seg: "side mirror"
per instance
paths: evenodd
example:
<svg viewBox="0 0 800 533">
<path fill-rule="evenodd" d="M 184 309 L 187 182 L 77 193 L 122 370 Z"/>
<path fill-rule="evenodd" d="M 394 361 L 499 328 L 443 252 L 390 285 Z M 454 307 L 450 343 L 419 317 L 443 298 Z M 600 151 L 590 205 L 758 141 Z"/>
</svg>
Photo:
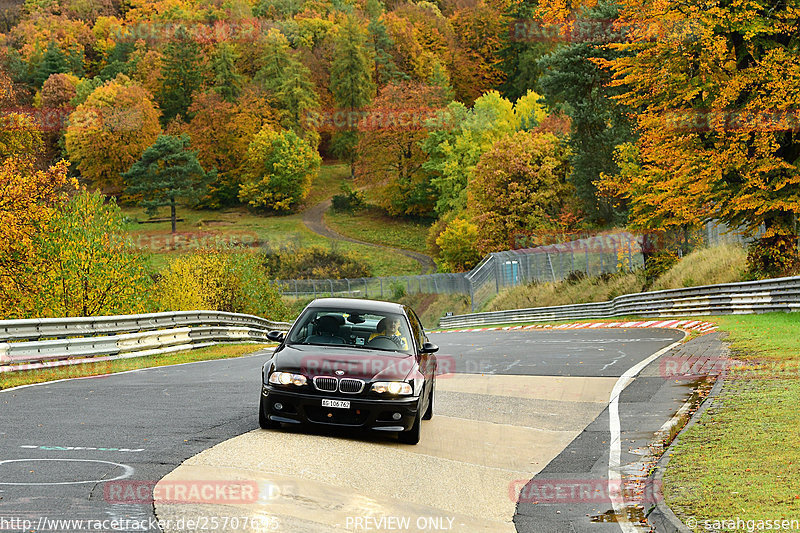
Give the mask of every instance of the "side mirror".
<svg viewBox="0 0 800 533">
<path fill-rule="evenodd" d="M 433 353 L 439 350 L 438 346 L 434 344 L 429 342 L 424 342 L 422 348 L 422 352 L 425 353 Z"/>
<path fill-rule="evenodd" d="M 285 339 L 285 333 L 281 331 L 271 331 L 267 333 L 267 338 L 272 341 L 280 343 L 281 342 Z"/>
</svg>

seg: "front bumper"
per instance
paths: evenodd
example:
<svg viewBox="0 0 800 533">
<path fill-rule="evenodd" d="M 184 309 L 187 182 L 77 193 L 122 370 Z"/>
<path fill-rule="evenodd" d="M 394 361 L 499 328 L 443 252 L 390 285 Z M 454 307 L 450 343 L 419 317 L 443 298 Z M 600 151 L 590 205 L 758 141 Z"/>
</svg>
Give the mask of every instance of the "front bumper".
<svg viewBox="0 0 800 533">
<path fill-rule="evenodd" d="M 381 431 L 407 431 L 413 426 L 418 410 L 418 397 L 407 397 L 400 399 L 370 399 L 319 394 L 308 394 L 293 392 L 262 385 L 262 400 L 261 404 L 265 417 L 275 422 L 295 424 L 303 423 L 369 429 Z M 350 409 L 322 407 L 322 399 L 346 400 L 350 402 Z M 281 404 L 281 409 L 274 408 L 276 403 Z"/>
</svg>

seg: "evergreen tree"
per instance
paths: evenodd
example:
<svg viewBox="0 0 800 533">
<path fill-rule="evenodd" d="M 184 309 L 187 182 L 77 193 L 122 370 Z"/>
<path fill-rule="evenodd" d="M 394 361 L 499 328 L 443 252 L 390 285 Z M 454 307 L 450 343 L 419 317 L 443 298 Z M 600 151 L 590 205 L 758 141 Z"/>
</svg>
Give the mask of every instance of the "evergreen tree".
<svg viewBox="0 0 800 533">
<path fill-rule="evenodd" d="M 428 79 L 428 84 L 433 87 L 440 89 L 443 96 L 447 101 L 452 101 L 455 97 L 454 91 L 452 87 L 450 78 L 444 66 L 438 60 L 434 60 L 432 72 Z"/>
<path fill-rule="evenodd" d="M 316 147 L 319 139 L 318 132 L 308 129 L 308 117 L 319 109 L 319 99 L 312 80 L 310 70 L 293 56 L 286 38 L 279 30 L 273 28 L 267 34 L 266 45 L 260 59 L 261 66 L 254 79 L 267 93 L 270 105 L 278 111 L 280 126 L 290 129 Z"/>
<path fill-rule="evenodd" d="M 242 76 L 238 73 L 235 63 L 237 56 L 235 49 L 231 44 L 223 42 L 218 45 L 216 52 L 212 58 L 212 68 L 214 75 L 214 91 L 222 97 L 227 102 L 234 102 L 241 92 L 242 84 Z"/>
<path fill-rule="evenodd" d="M 288 41 L 286 37 L 278 30 L 272 27 L 267 34 L 263 51 L 259 59 L 259 63 L 260 67 L 254 78 L 268 93 L 274 93 L 279 89 L 285 73 L 293 61 Z"/>
<path fill-rule="evenodd" d="M 372 80 L 372 74 L 374 61 L 365 45 L 366 37 L 356 19 L 350 15 L 342 27 L 335 46 L 335 52 L 330 75 L 330 88 L 338 110 L 349 113 L 367 108 L 375 94 L 375 85 Z M 354 177 L 355 148 L 358 142 L 358 130 L 353 127 L 334 135 L 333 147 L 336 154 L 351 165 L 351 177 Z"/>
<path fill-rule="evenodd" d="M 394 46 L 394 42 L 388 34 L 387 29 L 381 20 L 377 19 L 369 22 L 368 29 L 371 36 L 372 46 L 375 56 L 375 77 L 377 82 L 382 85 L 390 83 L 397 83 L 410 80 L 410 76 L 398 68 L 393 57 L 388 51 Z"/>
<path fill-rule="evenodd" d="M 126 193 L 133 195 L 143 195 L 143 200 L 139 203 L 152 215 L 160 206 L 171 206 L 171 223 L 172 233 L 176 233 L 176 210 L 177 200 L 196 201 L 204 194 L 207 184 L 216 176 L 216 171 L 205 172 L 197 158 L 197 152 L 188 150 L 190 143 L 189 135 L 178 136 L 159 135 L 155 143 L 144 150 L 140 160 L 133 164 L 129 171 L 121 175 L 127 184 Z"/>
<path fill-rule="evenodd" d="M 192 96 L 201 86 L 203 77 L 200 46 L 191 37 L 183 26 L 179 26 L 175 33 L 174 39 L 168 44 L 165 50 L 161 78 L 161 89 L 158 96 L 159 105 L 163 113 L 162 118 L 163 122 L 167 123 L 179 114 L 185 116 L 192 101 Z"/>
<path fill-rule="evenodd" d="M 308 117 L 319 109 L 319 100 L 309 69 L 298 61 L 292 58 L 288 66 L 282 74 L 277 88 L 270 97 L 274 107 L 278 110 L 280 117 L 280 123 L 284 128 L 292 130 L 303 138 L 311 142 L 312 146 L 316 146 L 318 142 L 318 132 L 308 129 Z"/>
<path fill-rule="evenodd" d="M 133 65 L 129 62 L 130 56 L 134 49 L 135 43 L 128 41 L 121 41 L 116 43 L 108 55 L 106 66 L 100 71 L 100 79 L 107 80 L 115 78 L 117 74 L 122 73 L 126 75 L 130 75 L 132 70 Z"/>
<path fill-rule="evenodd" d="M 66 55 L 60 49 L 55 41 L 50 41 L 40 63 L 35 72 L 33 81 L 37 86 L 41 86 L 44 82 L 51 74 L 60 73 L 66 73 L 70 72 L 69 64 Z"/>
<path fill-rule="evenodd" d="M 610 60 L 621 57 L 622 53 L 605 45 L 608 39 L 623 41 L 624 35 L 609 33 L 601 35 L 594 29 L 599 24 L 605 26 L 618 15 L 617 8 L 606 4 L 597 6 L 584 18 L 576 20 L 575 35 L 595 36 L 583 42 L 576 42 L 560 48 L 538 61 L 541 73 L 538 84 L 550 107 L 561 107 L 571 119 L 571 129 L 569 138 L 571 171 L 569 179 L 575 188 L 584 211 L 592 221 L 602 223 L 621 222 L 622 213 L 616 212 L 609 201 L 599 196 L 594 184 L 603 174 L 616 175 L 619 169 L 614 160 L 615 146 L 634 140 L 625 107 L 610 98 L 623 92 L 618 88 L 610 86 L 611 74 L 597 66 L 593 60 L 599 59 Z"/>
<path fill-rule="evenodd" d="M 526 94 L 528 90 L 537 90 L 536 81 L 541 74 L 541 67 L 538 60 L 556 48 L 558 36 L 540 25 L 536 16 L 538 2 L 527 0 L 513 0 L 506 12 L 507 17 L 510 21 L 507 31 L 503 33 L 502 38 L 508 44 L 498 53 L 502 59 L 500 69 L 506 74 L 506 81 L 500 89 L 504 96 L 513 101 Z"/>
</svg>

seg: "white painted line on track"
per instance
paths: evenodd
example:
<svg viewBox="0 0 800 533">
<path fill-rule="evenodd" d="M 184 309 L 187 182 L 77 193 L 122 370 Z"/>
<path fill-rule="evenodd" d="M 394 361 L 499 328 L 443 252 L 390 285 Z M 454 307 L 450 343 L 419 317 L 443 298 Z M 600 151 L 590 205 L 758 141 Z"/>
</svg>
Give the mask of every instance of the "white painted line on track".
<svg viewBox="0 0 800 533">
<path fill-rule="evenodd" d="M 623 533 L 637 533 L 637 529 L 629 520 L 624 510 L 625 504 L 622 492 L 620 462 L 621 464 L 621 436 L 618 400 L 621 393 L 646 366 L 661 356 L 682 343 L 688 334 L 684 333 L 683 338 L 658 351 L 629 369 L 618 379 L 610 395 L 609 408 L 609 418 L 610 440 L 608 475 L 608 482 L 609 494 L 618 523 Z"/>
<path fill-rule="evenodd" d="M 128 478 L 134 473 L 134 468 L 128 465 L 107 461 L 87 459 L 66 459 L 44 458 L 36 459 L 18 459 L 0 460 L 0 465 L 7 463 L 30 462 L 75 462 L 98 463 L 115 466 L 123 469 L 123 473 L 115 478 L 95 480 L 74 481 L 54 482 L 6 482 L 0 481 L 0 485 L 17 486 L 44 486 L 61 485 L 84 484 L 94 484 L 120 480 Z"/>
</svg>

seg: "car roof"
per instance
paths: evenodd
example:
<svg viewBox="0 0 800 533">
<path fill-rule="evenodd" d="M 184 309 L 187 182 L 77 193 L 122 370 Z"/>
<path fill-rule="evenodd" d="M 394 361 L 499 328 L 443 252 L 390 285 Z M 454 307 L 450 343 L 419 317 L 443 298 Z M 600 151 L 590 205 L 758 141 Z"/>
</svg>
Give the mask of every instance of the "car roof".
<svg viewBox="0 0 800 533">
<path fill-rule="evenodd" d="M 396 303 L 365 299 L 343 298 L 322 298 L 313 300 L 308 306 L 309 308 L 316 307 L 332 308 L 346 310 L 350 309 L 369 312 L 371 311 L 378 312 L 385 312 L 405 314 L 403 306 Z"/>
</svg>

